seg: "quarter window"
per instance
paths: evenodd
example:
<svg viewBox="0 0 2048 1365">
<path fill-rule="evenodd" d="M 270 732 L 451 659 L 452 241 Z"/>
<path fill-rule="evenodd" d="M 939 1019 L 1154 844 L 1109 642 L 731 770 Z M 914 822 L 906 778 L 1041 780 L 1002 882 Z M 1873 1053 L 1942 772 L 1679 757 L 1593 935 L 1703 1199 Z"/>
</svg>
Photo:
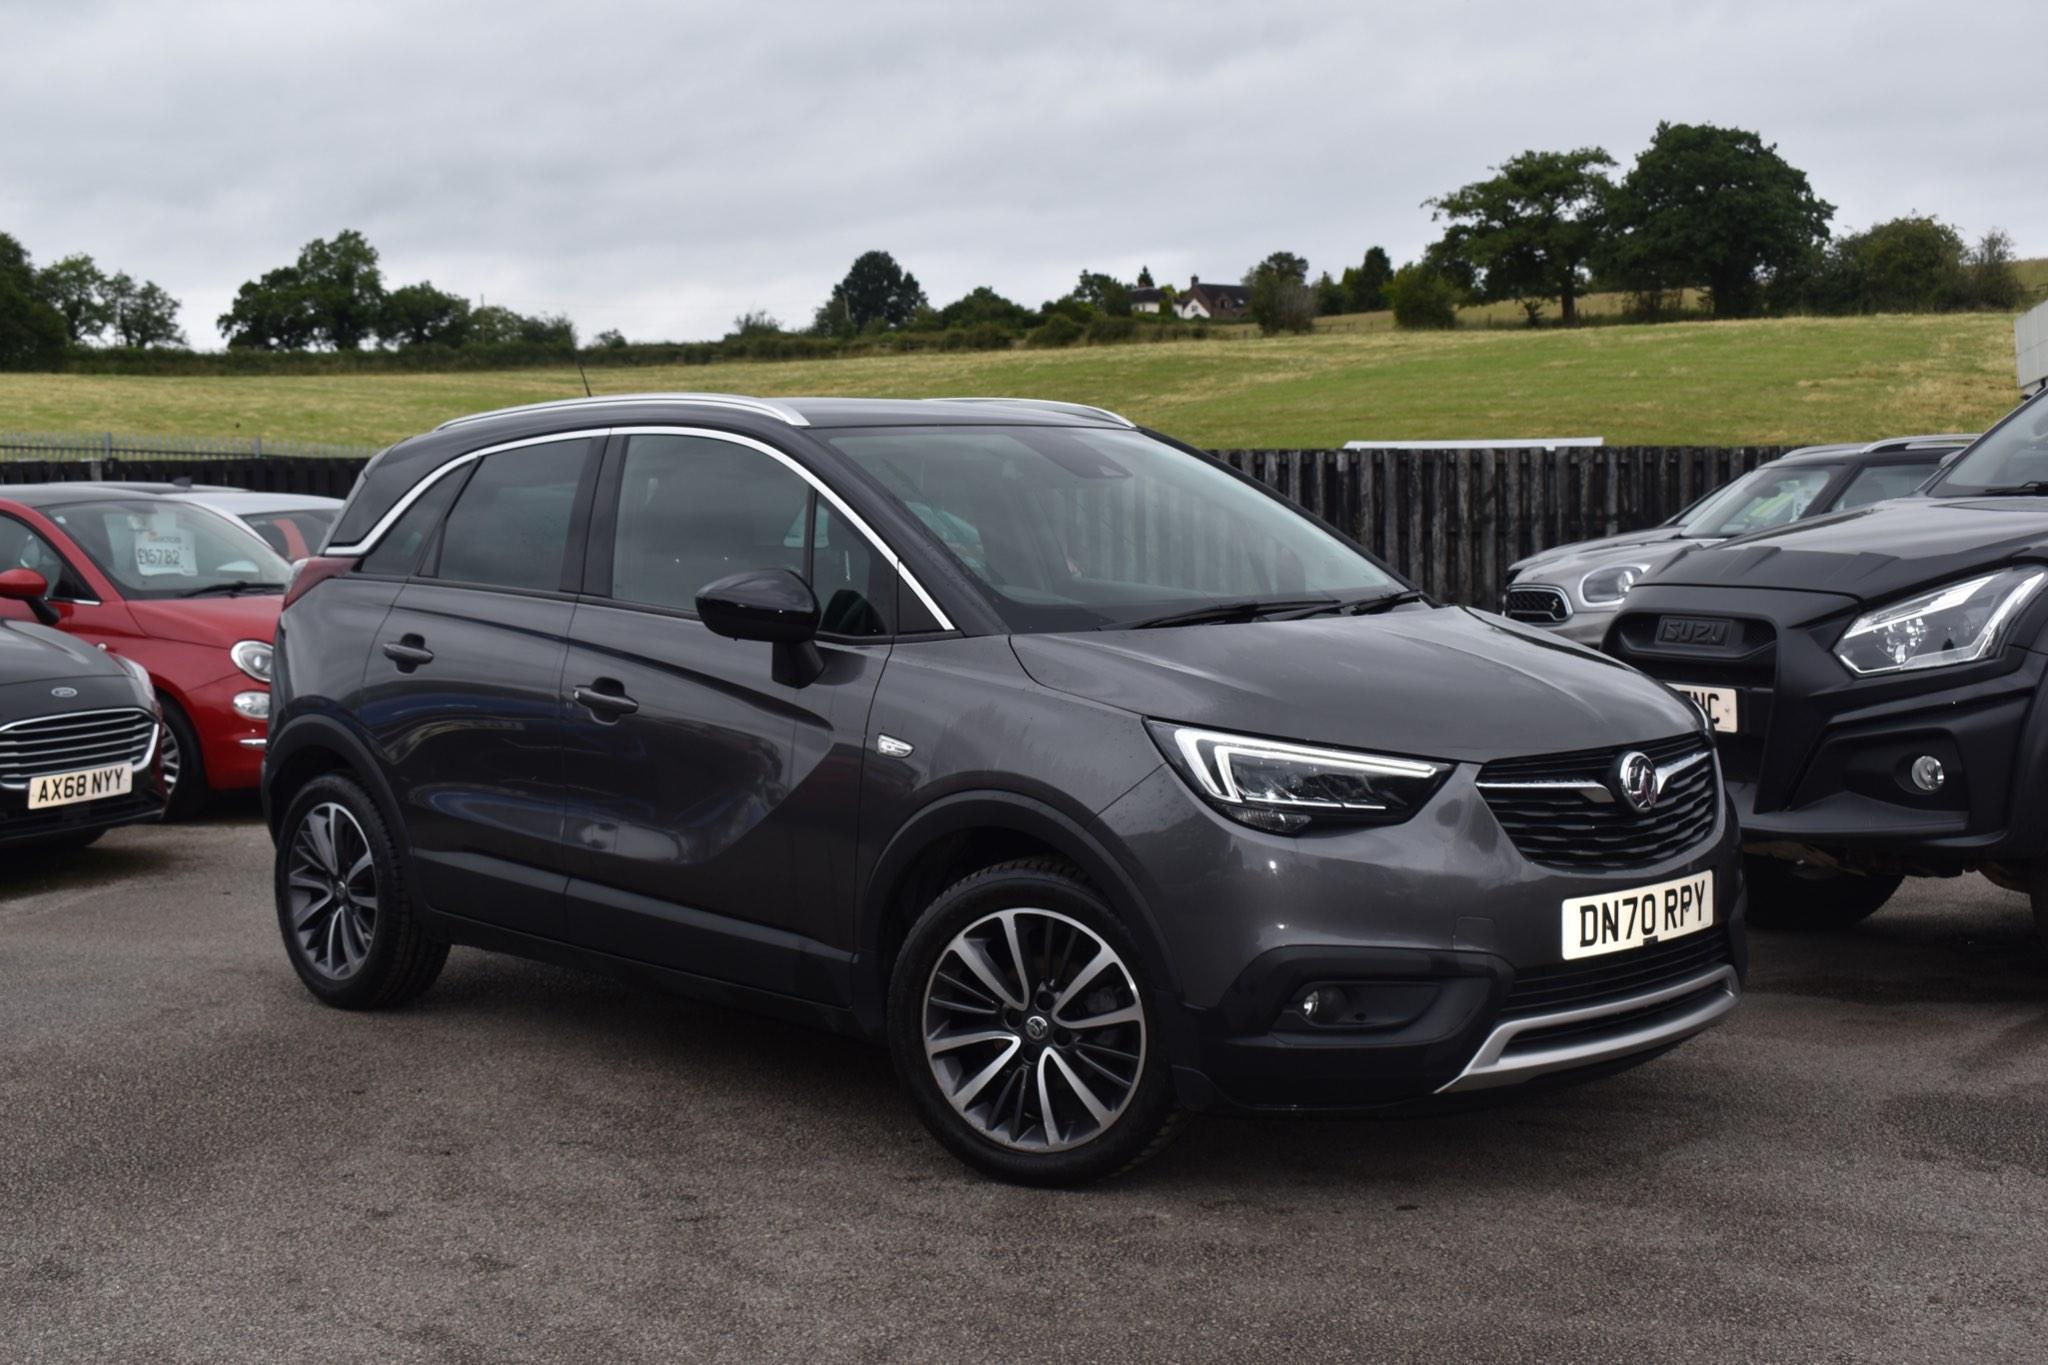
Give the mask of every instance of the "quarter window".
<svg viewBox="0 0 2048 1365">
<path fill-rule="evenodd" d="M 449 581 L 533 591 L 556 591 L 561 589 L 578 486 L 590 442 L 580 439 L 515 448 L 483 458 L 461 493 L 445 524 L 436 576 Z"/>
</svg>

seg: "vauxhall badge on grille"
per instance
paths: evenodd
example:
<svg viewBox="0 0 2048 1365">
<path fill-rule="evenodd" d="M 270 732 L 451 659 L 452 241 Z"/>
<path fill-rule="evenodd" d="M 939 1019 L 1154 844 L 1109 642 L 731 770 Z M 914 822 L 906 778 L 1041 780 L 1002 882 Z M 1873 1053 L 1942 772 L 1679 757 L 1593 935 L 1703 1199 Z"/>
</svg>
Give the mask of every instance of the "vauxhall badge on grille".
<svg viewBox="0 0 2048 1365">
<path fill-rule="evenodd" d="M 1612 781 L 1618 796 L 1631 808 L 1639 813 L 1648 812 L 1655 804 L 1660 794 L 1656 765 L 1647 755 L 1639 751 L 1629 751 L 1619 757 Z"/>
</svg>

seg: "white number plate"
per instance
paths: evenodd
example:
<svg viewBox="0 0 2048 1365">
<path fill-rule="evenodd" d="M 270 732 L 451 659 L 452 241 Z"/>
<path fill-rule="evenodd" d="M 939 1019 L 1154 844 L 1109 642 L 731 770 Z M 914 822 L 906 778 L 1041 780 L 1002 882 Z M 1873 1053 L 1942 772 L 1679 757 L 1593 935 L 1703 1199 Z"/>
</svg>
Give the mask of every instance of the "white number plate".
<svg viewBox="0 0 2048 1365">
<path fill-rule="evenodd" d="M 1714 873 L 1708 870 L 1688 877 L 1562 902 L 1562 952 L 1567 960 L 1626 950 L 1653 941 L 1666 941 L 1704 930 L 1714 923 Z"/>
<path fill-rule="evenodd" d="M 1739 729 L 1738 694 L 1734 689 L 1683 684 L 1671 684 L 1695 704 L 1706 717 L 1713 731 L 1723 733 L 1736 733 Z"/>
<path fill-rule="evenodd" d="M 66 774 L 33 777 L 30 781 L 28 810 L 80 803 L 129 793 L 132 789 L 132 770 L 126 763 Z"/>
</svg>

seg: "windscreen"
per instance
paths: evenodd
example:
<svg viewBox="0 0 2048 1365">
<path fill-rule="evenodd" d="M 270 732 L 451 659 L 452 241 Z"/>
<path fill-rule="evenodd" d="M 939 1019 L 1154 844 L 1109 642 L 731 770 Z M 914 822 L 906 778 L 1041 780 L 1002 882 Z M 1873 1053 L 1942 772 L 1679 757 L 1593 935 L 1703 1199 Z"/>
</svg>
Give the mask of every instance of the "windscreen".
<svg viewBox="0 0 2048 1365">
<path fill-rule="evenodd" d="M 1685 536 L 1699 538 L 1733 537 L 1786 525 L 1803 516 L 1836 473 L 1840 466 L 1803 464 L 1789 467 L 1768 465 L 1748 473 L 1702 503 L 1680 528 Z"/>
<path fill-rule="evenodd" d="M 1211 603 L 1322 598 L 1339 601 L 1398 590 L 1398 582 L 1344 540 L 1214 464 L 1133 431 L 1053 427 L 921 428 L 852 431 L 828 439 L 876 479 L 984 586 L 1008 625 L 1020 632 L 1112 628 Z"/>
<path fill-rule="evenodd" d="M 128 599 L 163 599 L 246 592 L 281 592 L 290 574 L 289 566 L 252 531 L 233 520 L 200 507 L 166 500 L 139 498 L 64 504 L 46 512 Z"/>
<path fill-rule="evenodd" d="M 2020 489 L 2037 483 L 2048 484 L 2048 402 L 2038 397 L 2015 412 L 1956 459 L 1942 479 L 1927 491 L 1934 496 L 1967 496 L 1993 489 Z M 2048 487 L 2034 491 L 2048 492 Z"/>
</svg>

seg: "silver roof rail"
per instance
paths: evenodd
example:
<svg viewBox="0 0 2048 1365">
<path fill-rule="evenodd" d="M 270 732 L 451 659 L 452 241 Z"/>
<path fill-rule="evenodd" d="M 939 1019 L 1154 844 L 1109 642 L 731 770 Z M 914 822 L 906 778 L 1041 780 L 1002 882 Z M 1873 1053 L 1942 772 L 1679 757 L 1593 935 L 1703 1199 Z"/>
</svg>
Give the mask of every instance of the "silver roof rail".
<svg viewBox="0 0 2048 1365">
<path fill-rule="evenodd" d="M 937 397 L 925 401 L 1000 404 L 1036 408 L 1078 416 L 1091 416 L 1106 419 L 1127 428 L 1135 429 L 1137 424 L 1115 412 L 1096 406 L 1046 399 L 1007 397 Z"/>
<path fill-rule="evenodd" d="M 1872 442 L 1862 447 L 1864 453 L 1885 453 L 1909 451 L 1928 447 L 1965 445 L 1977 440 L 1976 434 L 1956 433 L 1947 433 L 1887 438 Z"/>
<path fill-rule="evenodd" d="M 576 410 L 596 407 L 671 402 L 738 409 L 774 418 L 792 426 L 805 427 L 810 425 L 808 419 L 791 405 L 770 400 L 735 394 L 699 392 L 662 392 L 563 399 L 509 407 L 458 417 L 439 424 L 438 431 L 511 414 Z"/>
</svg>

